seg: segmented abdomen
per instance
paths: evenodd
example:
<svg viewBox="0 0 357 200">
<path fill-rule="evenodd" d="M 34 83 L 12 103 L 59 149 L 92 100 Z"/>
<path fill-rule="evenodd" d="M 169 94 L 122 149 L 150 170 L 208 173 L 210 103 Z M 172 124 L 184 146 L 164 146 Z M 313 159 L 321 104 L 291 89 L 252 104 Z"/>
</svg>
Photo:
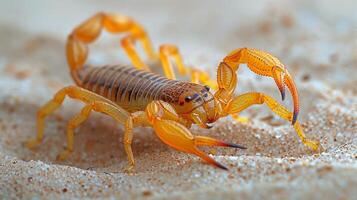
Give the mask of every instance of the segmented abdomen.
<svg viewBox="0 0 357 200">
<path fill-rule="evenodd" d="M 169 102 L 175 101 L 176 98 L 171 97 L 167 91 L 171 91 L 176 87 L 185 85 L 186 83 L 180 81 L 172 80 L 163 77 L 149 72 L 138 70 L 132 67 L 125 67 L 114 65 L 115 66 L 93 67 L 85 67 L 80 73 L 80 78 L 82 79 L 82 83 L 80 86 L 96 93 L 114 102 L 123 108 L 131 112 L 145 109 L 146 105 L 153 100 L 158 100 L 160 99 Z"/>
</svg>

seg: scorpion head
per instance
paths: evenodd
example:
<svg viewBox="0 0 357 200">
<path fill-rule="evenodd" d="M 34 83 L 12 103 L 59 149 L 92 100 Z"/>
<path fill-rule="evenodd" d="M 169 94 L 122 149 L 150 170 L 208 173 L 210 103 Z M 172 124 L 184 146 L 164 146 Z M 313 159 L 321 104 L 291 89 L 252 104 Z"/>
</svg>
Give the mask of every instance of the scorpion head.
<svg viewBox="0 0 357 200">
<path fill-rule="evenodd" d="M 176 109 L 181 116 L 195 124 L 196 124 L 203 128 L 209 128 L 213 127 L 209 124 L 216 121 L 219 117 L 219 113 L 221 113 L 222 109 L 219 102 L 215 99 L 214 95 L 210 92 L 210 88 L 208 86 L 204 86 L 196 84 L 190 84 L 190 90 L 187 90 L 180 95 L 178 100 L 179 105 L 176 105 Z"/>
</svg>

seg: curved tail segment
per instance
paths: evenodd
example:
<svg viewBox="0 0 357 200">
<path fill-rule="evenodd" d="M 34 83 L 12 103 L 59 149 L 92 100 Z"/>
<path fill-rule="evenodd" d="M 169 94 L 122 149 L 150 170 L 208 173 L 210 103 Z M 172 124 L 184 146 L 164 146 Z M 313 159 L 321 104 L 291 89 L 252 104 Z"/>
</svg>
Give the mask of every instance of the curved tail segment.
<svg viewBox="0 0 357 200">
<path fill-rule="evenodd" d="M 232 98 L 235 89 L 237 84 L 237 77 L 236 72 L 238 69 L 240 64 L 247 64 L 248 68 L 255 73 L 259 75 L 271 77 L 274 79 L 281 94 L 283 101 L 285 98 L 285 85 L 287 86 L 293 98 L 294 106 L 293 116 L 291 120 L 292 124 L 294 125 L 297 119 L 299 111 L 299 102 L 298 93 L 294 82 L 292 78 L 283 64 L 275 57 L 266 52 L 254 49 L 245 48 L 241 48 L 233 51 L 225 57 L 218 67 L 218 71 L 217 80 L 219 88 L 215 95 L 216 98 L 221 101 L 222 105 L 227 105 Z"/>
<path fill-rule="evenodd" d="M 127 16 L 111 14 L 100 12 L 85 21 L 74 29 L 68 37 L 66 48 L 66 54 L 72 77 L 77 84 L 80 85 L 82 81 L 78 72 L 83 68 L 88 56 L 88 44 L 95 41 L 99 36 L 103 28 L 110 33 L 129 33 L 121 40 L 121 44 L 133 64 L 137 68 L 150 71 L 146 64 L 141 60 L 135 49 L 135 42 L 139 41 L 143 48 L 149 58 L 155 58 L 156 56 L 154 52 L 149 38 L 143 27 Z"/>
</svg>

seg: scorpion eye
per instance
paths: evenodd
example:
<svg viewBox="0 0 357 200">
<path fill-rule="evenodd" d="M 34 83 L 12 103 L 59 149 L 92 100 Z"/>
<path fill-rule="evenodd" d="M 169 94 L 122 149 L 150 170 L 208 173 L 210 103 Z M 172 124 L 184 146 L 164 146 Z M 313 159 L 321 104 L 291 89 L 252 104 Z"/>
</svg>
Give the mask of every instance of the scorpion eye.
<svg viewBox="0 0 357 200">
<path fill-rule="evenodd" d="M 192 99 L 192 97 L 190 96 L 186 96 L 185 99 L 186 102 L 190 102 Z"/>
<path fill-rule="evenodd" d="M 208 91 L 210 90 L 210 87 L 207 85 L 204 86 L 207 92 Z"/>
</svg>

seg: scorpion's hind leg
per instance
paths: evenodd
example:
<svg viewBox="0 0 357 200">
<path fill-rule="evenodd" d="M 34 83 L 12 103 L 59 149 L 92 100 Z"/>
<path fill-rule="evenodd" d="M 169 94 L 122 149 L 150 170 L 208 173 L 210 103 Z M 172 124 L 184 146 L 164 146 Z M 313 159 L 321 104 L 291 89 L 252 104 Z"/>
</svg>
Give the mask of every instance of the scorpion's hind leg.
<svg viewBox="0 0 357 200">
<path fill-rule="evenodd" d="M 74 130 L 89 117 L 92 110 L 94 111 L 103 113 L 110 116 L 115 119 L 118 123 L 122 124 L 126 124 L 125 123 L 129 117 L 129 113 L 119 107 L 113 105 L 106 102 L 100 101 L 94 101 L 84 106 L 80 113 L 76 115 L 68 122 L 67 129 L 67 146 L 65 150 L 60 153 L 57 157 L 57 160 L 62 161 L 66 159 L 73 152 L 74 144 Z M 130 161 L 130 165 L 134 165 L 134 162 L 132 154 L 128 155 Z"/>
<path fill-rule="evenodd" d="M 227 106 L 223 111 L 227 114 L 233 114 L 238 113 L 247 108 L 253 105 L 257 104 L 261 104 L 265 103 L 271 110 L 282 118 L 291 122 L 293 119 L 293 114 L 287 109 L 272 98 L 264 94 L 260 93 L 247 93 L 238 96 L 234 98 L 233 99 Z M 296 121 L 296 122 L 293 126 L 302 142 L 304 144 L 309 147 L 313 150 L 318 150 L 319 146 L 319 142 L 310 140 L 307 139 L 298 121 Z"/>
<path fill-rule="evenodd" d="M 184 124 L 184 120 L 178 117 L 172 108 L 168 107 L 171 106 L 159 101 L 154 101 L 147 106 L 146 112 L 149 123 L 152 125 L 157 135 L 163 142 L 172 147 L 178 150 L 196 155 L 198 156 L 210 164 L 223 169 L 227 170 L 227 168 L 197 148 L 199 146 L 216 146 L 231 147 L 235 148 L 246 149 L 243 146 L 231 143 L 224 142 L 219 140 L 208 137 L 202 136 L 193 136 Z"/>
<path fill-rule="evenodd" d="M 52 113 L 62 104 L 64 99 L 67 95 L 72 98 L 79 99 L 85 103 L 89 103 L 96 100 L 100 100 L 106 102 L 111 102 L 102 97 L 82 88 L 75 86 L 70 86 L 63 88 L 56 93 L 53 98 L 49 101 L 42 107 L 41 107 L 37 113 L 37 134 L 35 139 L 31 139 L 25 143 L 28 148 L 34 148 L 42 142 L 44 134 L 44 121 L 46 117 Z"/>
<path fill-rule="evenodd" d="M 29 139 L 25 144 L 28 148 L 32 149 L 39 145 L 42 142 L 44 134 L 44 121 L 45 117 L 52 113 L 62 104 L 65 97 L 67 93 L 67 89 L 63 88 L 54 95 L 53 99 L 48 102 L 42 107 L 38 110 L 37 115 L 37 133 L 36 138 L 32 139 Z"/>
<path fill-rule="evenodd" d="M 42 142 L 44 134 L 44 118 L 53 112 L 62 104 L 65 97 L 68 96 L 71 98 L 79 100 L 87 104 L 82 110 L 81 113 L 72 118 L 68 124 L 67 129 L 67 146 L 66 150 L 59 154 L 58 159 L 61 160 L 65 159 L 73 150 L 73 132 L 75 128 L 87 118 L 92 110 L 104 113 L 112 117 L 117 121 L 122 124 L 126 124 L 131 118 L 129 114 L 125 110 L 114 104 L 110 101 L 92 92 L 76 86 L 70 86 L 62 89 L 55 94 L 53 99 L 46 104 L 38 111 L 37 118 L 37 135 L 35 139 L 31 139 L 26 142 L 26 146 L 29 148 L 34 148 Z M 130 138 L 132 127 L 126 125 L 126 130 L 124 138 Z M 134 160 L 131 151 L 127 151 L 130 165 L 134 165 Z M 131 142 L 131 139 L 127 140 L 123 140 Z M 127 146 L 125 150 L 129 149 Z"/>
</svg>

